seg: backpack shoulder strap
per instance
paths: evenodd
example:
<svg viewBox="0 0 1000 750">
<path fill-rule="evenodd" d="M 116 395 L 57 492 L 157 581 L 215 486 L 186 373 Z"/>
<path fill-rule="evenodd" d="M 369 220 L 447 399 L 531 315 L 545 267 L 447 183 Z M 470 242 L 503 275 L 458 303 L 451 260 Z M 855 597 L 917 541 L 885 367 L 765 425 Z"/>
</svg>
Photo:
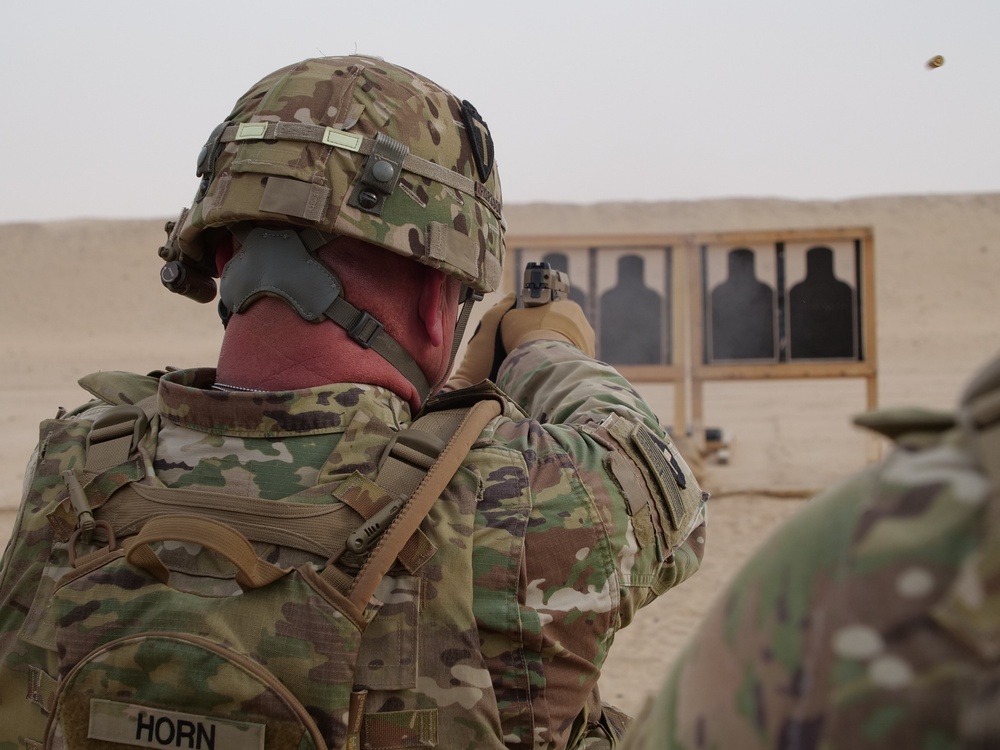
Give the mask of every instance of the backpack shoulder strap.
<svg viewBox="0 0 1000 750">
<path fill-rule="evenodd" d="M 409 435 L 402 442 L 397 438 L 386 454 L 394 461 L 418 467 L 418 471 L 397 471 L 395 467 L 387 467 L 389 460 L 384 461 L 376 482 L 394 496 L 407 498 L 386 522 L 384 533 L 379 528 L 373 537 L 375 541 L 359 573 L 347 586 L 347 595 L 363 611 L 379 583 L 454 475 L 488 423 L 503 412 L 503 400 L 491 397 L 478 400 L 470 407 L 432 411 L 420 417 L 405 433 L 422 432 L 433 436 L 433 440 L 425 440 Z M 429 456 L 416 445 L 430 446 L 435 441 L 442 442 L 445 435 L 450 436 L 439 455 Z M 328 565 L 324 572 L 331 571 L 330 575 L 335 576 L 336 567 Z"/>
<path fill-rule="evenodd" d="M 134 454 L 148 427 L 150 419 L 156 408 L 155 396 L 144 400 L 137 405 L 118 405 L 110 407 L 95 419 L 87 439 L 84 473 L 92 476 L 106 469 L 126 462 Z"/>
<path fill-rule="evenodd" d="M 357 554 L 369 550 L 423 480 L 471 409 L 480 402 L 491 401 L 498 405 L 498 414 L 519 414 L 517 407 L 492 383 L 485 381 L 476 386 L 438 395 L 430 399 L 410 427 L 397 432 L 383 451 L 374 483 L 382 490 L 382 500 L 375 509 L 354 508 L 367 519 L 348 539 L 347 549 Z M 414 559 L 409 567 L 413 570 L 419 563 Z M 471 447 L 471 441 L 465 450 L 466 454 Z M 433 553 L 433 548 L 424 553 Z"/>
<path fill-rule="evenodd" d="M 92 421 L 86 441 L 86 457 L 81 472 L 88 479 L 106 469 L 126 462 L 134 453 L 148 426 L 149 421 L 155 412 L 159 373 L 144 376 L 127 372 L 110 371 L 93 373 L 79 379 L 78 384 L 97 398 L 64 415 L 65 418 L 75 418 Z"/>
<path fill-rule="evenodd" d="M 64 419 L 77 421 L 86 428 L 83 461 L 66 467 L 60 472 L 67 490 L 66 500 L 48 514 L 48 519 L 61 541 L 65 541 L 76 528 L 81 530 L 84 540 L 88 541 L 95 527 L 93 511 L 85 489 L 89 482 L 107 469 L 129 463 L 137 454 L 138 443 L 146 433 L 149 422 L 156 409 L 156 395 L 158 378 L 123 372 L 98 372 L 81 378 L 78 384 L 98 398 L 64 415 Z M 121 474 L 119 484 L 126 482 L 135 471 Z"/>
</svg>

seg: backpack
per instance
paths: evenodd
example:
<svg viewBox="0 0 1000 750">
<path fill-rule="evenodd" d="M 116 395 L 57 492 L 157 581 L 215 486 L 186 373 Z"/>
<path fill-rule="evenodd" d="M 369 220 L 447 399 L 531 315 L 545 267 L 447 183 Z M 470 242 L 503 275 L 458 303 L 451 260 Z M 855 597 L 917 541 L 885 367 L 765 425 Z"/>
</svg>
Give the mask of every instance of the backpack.
<svg viewBox="0 0 1000 750">
<path fill-rule="evenodd" d="M 375 482 L 356 474 L 341 497 L 350 494 L 354 501 L 330 504 L 258 501 L 201 491 L 168 488 L 149 478 L 147 458 L 155 447 L 155 378 L 125 380 L 125 390 L 107 385 L 121 374 L 89 381 L 94 390 L 117 404 L 91 403 L 87 411 L 43 423 L 37 469 L 19 515 L 0 582 L 4 611 L 0 626 L 3 679 L 28 676 L 28 697 L 47 717 L 44 735 L 23 739 L 28 747 L 78 748 L 135 747 L 205 748 L 360 748 L 363 732 L 378 734 L 383 746 L 407 746 L 430 739 L 435 729 L 365 718 L 366 691 L 353 687 L 361 636 L 383 605 L 375 590 L 394 563 L 415 564 L 434 551 L 423 543 L 419 525 L 486 425 L 504 409 L 502 394 L 489 387 L 448 395 L 428 405 L 420 418 L 389 441 Z M 258 556 L 252 542 L 264 542 L 302 551 L 302 564 L 281 566 Z M 356 562 L 354 576 L 331 563 L 346 556 Z"/>
</svg>

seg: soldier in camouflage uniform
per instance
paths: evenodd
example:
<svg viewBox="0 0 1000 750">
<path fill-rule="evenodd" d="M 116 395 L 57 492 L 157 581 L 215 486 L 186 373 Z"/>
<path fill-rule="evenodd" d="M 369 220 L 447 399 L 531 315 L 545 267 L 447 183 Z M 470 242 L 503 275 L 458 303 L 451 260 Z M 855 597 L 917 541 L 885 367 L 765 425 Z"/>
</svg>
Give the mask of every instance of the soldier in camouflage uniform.
<svg viewBox="0 0 1000 750">
<path fill-rule="evenodd" d="M 1000 747 L 1000 358 L 972 381 L 956 415 L 918 410 L 888 410 L 861 416 L 856 421 L 895 440 L 895 450 L 880 463 L 813 500 L 762 547 L 719 599 L 671 671 L 661 693 L 632 726 L 624 746 L 633 749 L 759 748 L 812 750 L 898 748 L 929 750 Z"/>
<path fill-rule="evenodd" d="M 503 402 L 370 600 L 352 608 L 334 591 L 334 619 L 362 633 L 332 656 L 309 638 L 322 624 L 315 593 L 338 588 L 366 564 L 333 532 L 295 546 L 292 531 L 303 539 L 331 513 L 363 526 L 380 496 L 380 460 L 449 375 L 468 302 L 500 283 L 504 250 L 502 205 L 490 131 L 475 109 L 421 76 L 376 58 L 310 59 L 267 76 L 240 99 L 201 152 L 196 200 L 169 229 L 162 280 L 170 289 L 207 302 L 221 273 L 221 314 L 227 327 L 218 367 L 151 374 L 97 373 L 80 381 L 97 399 L 46 424 L 30 468 L 22 511 L 0 575 L 0 747 L 88 746 L 78 735 L 102 736 L 95 716 L 109 725 L 146 704 L 115 708 L 114 697 L 163 679 L 158 702 L 221 687 L 224 669 L 201 665 L 179 679 L 142 649 L 111 670 L 96 671 L 87 689 L 109 691 L 111 700 L 81 708 L 59 697 L 84 679 L 71 655 L 97 648 L 145 611 L 131 604 L 134 589 L 154 585 L 115 556 L 113 535 L 136 533 L 123 517 L 167 498 L 196 520 L 178 540 L 201 539 L 221 515 L 243 521 L 256 561 L 234 578 L 243 587 L 260 572 L 301 570 L 309 607 L 287 600 L 275 631 L 248 633 L 276 665 L 301 676 L 307 692 L 326 682 L 344 682 L 352 708 L 305 702 L 317 743 L 270 746 L 512 748 L 611 747 L 621 730 L 623 718 L 600 703 L 596 682 L 614 636 L 648 602 L 697 571 L 704 544 L 704 497 L 649 407 L 614 369 L 593 359 L 594 334 L 576 304 L 565 301 L 522 310 L 507 301 L 487 313 L 445 398 L 494 398 Z M 209 568 L 196 544 L 166 543 L 150 562 L 149 544 L 124 541 L 127 557 L 171 586 L 213 585 L 197 617 L 164 615 L 165 630 L 196 629 L 240 598 L 231 578 Z M 82 441 L 111 405 L 139 404 L 150 415 L 148 430 L 135 427 L 130 464 L 92 471 Z M 193 738 L 194 707 L 171 723 L 137 725 L 148 741 Z M 260 710 L 264 699 L 254 694 L 234 702 L 228 727 Z M 286 511 L 287 522 L 253 526 L 244 516 Z M 121 566 L 114 575 L 90 576 L 99 559 Z M 502 393 L 479 382 L 496 366 Z M 280 660 L 269 650 L 287 642 L 301 645 Z M 497 336 L 510 354 L 494 363 Z M 326 550 L 337 536 L 340 554 Z"/>
</svg>

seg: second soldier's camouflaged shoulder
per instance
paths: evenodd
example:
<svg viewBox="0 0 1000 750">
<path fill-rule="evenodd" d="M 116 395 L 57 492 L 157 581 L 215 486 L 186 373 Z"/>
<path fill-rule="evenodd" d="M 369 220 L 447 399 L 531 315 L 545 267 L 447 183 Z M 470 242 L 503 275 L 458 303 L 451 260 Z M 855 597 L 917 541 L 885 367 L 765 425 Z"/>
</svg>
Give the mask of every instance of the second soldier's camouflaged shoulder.
<svg viewBox="0 0 1000 750">
<path fill-rule="evenodd" d="M 661 694 L 634 727 L 627 748 L 736 747 L 758 750 L 791 746 L 874 750 L 887 747 L 993 747 L 1000 736 L 997 707 L 1000 606 L 1000 545 L 994 544 L 997 494 L 976 456 L 969 435 L 950 414 L 916 409 L 896 409 L 865 415 L 859 422 L 894 440 L 895 448 L 882 460 L 814 498 L 758 549 L 715 604 L 674 666 Z"/>
</svg>

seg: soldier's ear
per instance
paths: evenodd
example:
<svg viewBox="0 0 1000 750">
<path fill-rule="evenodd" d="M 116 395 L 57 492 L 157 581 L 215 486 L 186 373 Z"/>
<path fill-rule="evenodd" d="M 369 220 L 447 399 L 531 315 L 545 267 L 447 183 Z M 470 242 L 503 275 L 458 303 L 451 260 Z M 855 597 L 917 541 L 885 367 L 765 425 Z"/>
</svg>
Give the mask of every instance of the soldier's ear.
<svg viewBox="0 0 1000 750">
<path fill-rule="evenodd" d="M 446 278 L 444 274 L 430 268 L 427 273 L 423 274 L 424 279 L 422 284 L 418 307 L 418 312 L 426 334 L 431 344 L 436 347 L 442 346 L 444 342 L 444 325 Z"/>
</svg>

